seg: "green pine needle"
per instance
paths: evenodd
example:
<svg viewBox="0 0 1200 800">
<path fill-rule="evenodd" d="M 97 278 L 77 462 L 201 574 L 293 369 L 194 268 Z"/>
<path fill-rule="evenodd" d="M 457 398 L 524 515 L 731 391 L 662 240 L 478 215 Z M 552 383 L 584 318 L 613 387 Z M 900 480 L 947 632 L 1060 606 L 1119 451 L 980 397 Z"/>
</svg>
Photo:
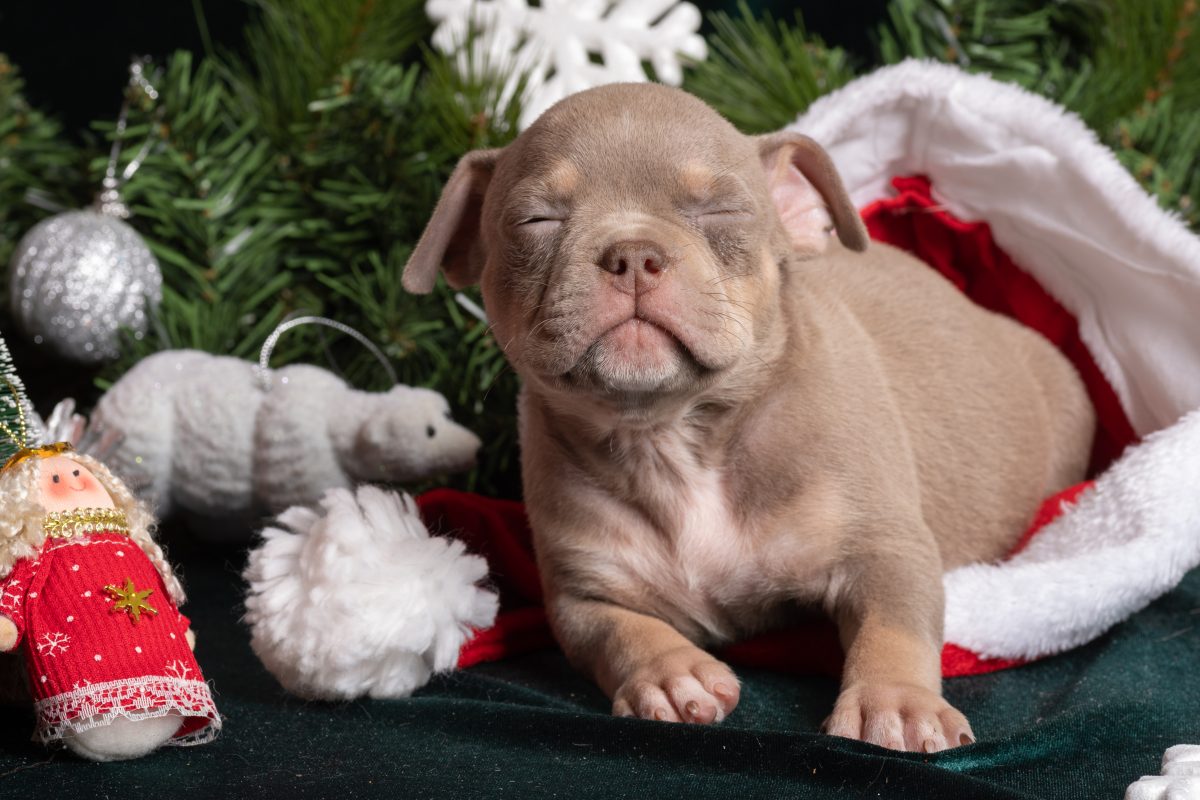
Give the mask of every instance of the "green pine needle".
<svg viewBox="0 0 1200 800">
<path fill-rule="evenodd" d="M 1172 96 L 1153 103 L 1147 103 L 1133 113 L 1116 122 L 1110 144 L 1123 164 L 1166 209 L 1175 210 L 1192 229 L 1200 229 L 1200 108 L 1183 109 Z"/>
<path fill-rule="evenodd" d="M 254 0 L 260 14 L 245 32 L 247 59 L 226 58 L 230 77 L 246 113 L 258 117 L 271 140 L 282 143 L 289 139 L 291 125 L 307 120 L 309 104 L 320 90 L 329 84 L 346 64 L 355 61 L 395 61 L 404 58 L 432 29 L 423 10 L 424 0 Z"/>
<path fill-rule="evenodd" d="M 895 63 L 910 57 L 939 60 L 1018 84 L 1053 96 L 1071 85 L 1066 72 L 1076 68 L 1078 50 L 1070 45 L 1095 33 L 1104 0 L 890 0 L 886 21 L 875 31 L 883 63 Z"/>
<path fill-rule="evenodd" d="M 741 0 L 737 19 L 721 12 L 709 17 L 716 33 L 709 39 L 709 56 L 707 60 L 693 65 L 685 79 L 684 88 L 705 100 L 745 133 L 763 133 L 776 130 L 792 122 L 812 101 L 849 81 L 854 76 L 847 55 L 841 49 L 826 47 L 818 38 L 807 35 L 798 12 L 792 25 L 776 21 L 768 15 L 758 19 Z"/>
<path fill-rule="evenodd" d="M 28 202 L 27 195 L 35 192 L 47 205 L 71 208 L 91 199 L 78 196 L 83 173 L 81 153 L 63 136 L 60 124 L 28 105 L 23 94 L 24 83 L 16 68 L 0 53 L 0 267 L 7 264 L 19 239 L 31 227 L 50 213 L 46 208 Z M 7 291 L 7 281 L 1 281 L 0 297 Z"/>
<path fill-rule="evenodd" d="M 1148 104 L 1152 105 L 1170 96 L 1175 108 L 1182 111 L 1200 109 L 1200 5 L 1194 0 L 1108 0 L 1106 17 L 1091 59 L 1091 76 L 1071 106 L 1102 135 L 1111 135 L 1118 121 Z"/>
</svg>

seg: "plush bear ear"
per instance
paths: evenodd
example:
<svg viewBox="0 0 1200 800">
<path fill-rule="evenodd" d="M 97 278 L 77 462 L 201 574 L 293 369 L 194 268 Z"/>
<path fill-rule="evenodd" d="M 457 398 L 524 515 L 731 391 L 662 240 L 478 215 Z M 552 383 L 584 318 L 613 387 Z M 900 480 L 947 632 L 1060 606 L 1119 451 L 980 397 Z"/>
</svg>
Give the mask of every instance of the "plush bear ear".
<svg viewBox="0 0 1200 800">
<path fill-rule="evenodd" d="M 851 201 L 829 156 L 814 140 L 801 134 L 785 131 L 757 137 L 760 155 L 776 208 L 795 247 L 806 252 L 823 252 L 827 244 L 830 228 L 836 228 L 839 239 L 851 250 L 862 251 L 866 249 L 869 239 L 861 218 Z"/>
<path fill-rule="evenodd" d="M 483 200 L 501 149 L 469 151 L 459 162 L 444 188 L 432 216 L 404 268 L 402 284 L 410 293 L 423 294 L 431 292 L 436 282 L 438 268 L 444 269 L 449 284 L 455 288 L 462 288 L 478 282 L 484 261 L 480 236 L 480 219 Z"/>
</svg>

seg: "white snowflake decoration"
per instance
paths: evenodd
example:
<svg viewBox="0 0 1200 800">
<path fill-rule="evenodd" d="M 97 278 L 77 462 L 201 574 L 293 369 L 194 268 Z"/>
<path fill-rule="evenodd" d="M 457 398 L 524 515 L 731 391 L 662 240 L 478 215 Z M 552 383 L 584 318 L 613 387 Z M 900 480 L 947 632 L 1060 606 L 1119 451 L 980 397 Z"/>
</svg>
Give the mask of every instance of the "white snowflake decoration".
<svg viewBox="0 0 1200 800">
<path fill-rule="evenodd" d="M 36 646 L 39 653 L 53 657 L 61 653 L 65 653 L 69 648 L 67 643 L 70 641 L 70 637 L 64 633 L 60 632 L 48 632 L 42 634 L 39 641 Z"/>
<path fill-rule="evenodd" d="M 509 75 L 501 97 L 501 106 L 515 94 L 521 75 L 527 76 L 520 125 L 526 129 L 545 109 L 569 94 L 606 83 L 647 81 L 642 62 L 650 62 L 659 81 L 676 86 L 682 82 L 682 59 L 703 60 L 707 55 L 705 40 L 698 34 L 702 16 L 694 4 L 672 0 L 542 0 L 534 5 L 533 0 L 428 0 L 425 11 L 438 26 L 432 41 L 443 53 L 457 54 L 459 70 L 463 72 L 474 69 Z M 462 47 L 471 29 L 476 33 L 470 54 Z"/>
<path fill-rule="evenodd" d="M 185 663 L 180 660 L 173 660 L 165 665 L 165 673 L 169 676 L 181 679 L 191 679 L 191 669 Z"/>
<path fill-rule="evenodd" d="M 11 579 L 0 595 L 0 609 L 14 612 L 19 609 L 24 596 L 23 592 L 20 588 L 20 579 Z"/>
</svg>

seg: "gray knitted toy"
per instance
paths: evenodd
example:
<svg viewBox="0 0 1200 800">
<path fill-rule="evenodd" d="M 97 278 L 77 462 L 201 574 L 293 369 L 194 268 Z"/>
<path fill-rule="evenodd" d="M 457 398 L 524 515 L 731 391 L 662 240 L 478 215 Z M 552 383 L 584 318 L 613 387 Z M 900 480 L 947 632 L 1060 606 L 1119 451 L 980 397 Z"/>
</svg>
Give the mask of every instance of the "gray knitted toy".
<svg viewBox="0 0 1200 800">
<path fill-rule="evenodd" d="M 357 392 L 327 370 L 299 364 L 261 374 L 252 362 L 189 350 L 174 350 L 151 355 L 134 366 L 99 400 L 89 426 L 87 440 L 109 444 L 103 457 L 160 515 L 180 509 L 207 530 L 237 536 L 248 535 L 254 518 L 296 505 L 315 505 L 326 490 L 369 482 L 405 483 L 471 467 L 480 442 L 475 435 L 451 420 L 447 401 L 435 391 L 398 385 L 386 393 Z"/>
</svg>

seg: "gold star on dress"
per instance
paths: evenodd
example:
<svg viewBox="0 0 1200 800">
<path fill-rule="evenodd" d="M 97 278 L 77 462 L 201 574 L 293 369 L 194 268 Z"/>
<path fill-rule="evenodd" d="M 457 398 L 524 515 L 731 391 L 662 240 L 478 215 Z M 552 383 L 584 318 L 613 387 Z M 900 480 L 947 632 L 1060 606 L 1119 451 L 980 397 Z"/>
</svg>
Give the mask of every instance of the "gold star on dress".
<svg viewBox="0 0 1200 800">
<path fill-rule="evenodd" d="M 124 586 L 106 585 L 103 590 L 116 601 L 113 605 L 111 611 L 115 612 L 124 611 L 129 614 L 134 624 L 138 623 L 143 612 L 155 615 L 159 612 L 146 602 L 147 597 L 153 593 L 153 589 L 138 591 L 130 578 L 126 578 Z"/>
</svg>

